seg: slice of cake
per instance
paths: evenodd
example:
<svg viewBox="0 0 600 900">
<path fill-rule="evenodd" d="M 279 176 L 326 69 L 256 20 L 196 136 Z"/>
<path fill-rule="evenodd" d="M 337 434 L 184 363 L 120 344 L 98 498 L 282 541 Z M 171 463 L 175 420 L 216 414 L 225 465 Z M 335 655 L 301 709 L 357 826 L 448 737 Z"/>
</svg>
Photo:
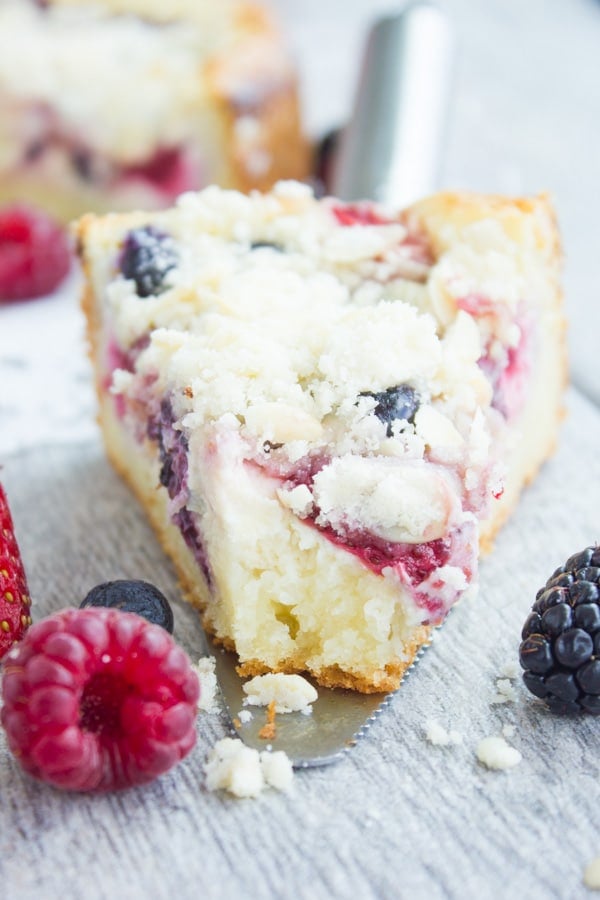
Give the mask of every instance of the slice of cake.
<svg viewBox="0 0 600 900">
<path fill-rule="evenodd" d="M 88 211 L 162 208 L 171 205 L 179 193 L 213 183 L 244 190 L 270 187 L 278 178 L 304 178 L 308 169 L 307 144 L 301 137 L 296 79 L 281 36 L 262 6 L 242 0 L 70 0 L 4 0 L 0 5 L 0 203 L 16 200 L 38 204 L 65 221 Z"/>
<path fill-rule="evenodd" d="M 488 542 L 554 444 L 565 376 L 556 228 L 546 198 L 518 201 L 441 194 L 397 216 L 368 204 L 346 205 L 329 198 L 317 202 L 307 187 L 285 181 L 268 194 L 243 195 L 214 188 L 181 197 L 176 208 L 162 213 L 85 217 L 76 228 L 87 281 L 85 302 L 100 405 L 100 420 L 110 458 L 136 492 L 179 573 L 187 598 L 201 609 L 205 626 L 219 641 L 238 652 L 242 673 L 309 672 L 322 684 L 368 691 L 393 690 L 432 628 L 476 581 L 480 534 Z"/>
</svg>

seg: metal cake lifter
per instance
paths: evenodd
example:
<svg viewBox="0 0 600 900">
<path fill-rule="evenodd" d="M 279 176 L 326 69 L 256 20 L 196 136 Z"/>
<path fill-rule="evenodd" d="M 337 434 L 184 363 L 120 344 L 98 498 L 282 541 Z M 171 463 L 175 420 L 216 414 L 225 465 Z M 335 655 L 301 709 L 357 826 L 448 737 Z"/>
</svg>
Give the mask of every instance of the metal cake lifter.
<svg viewBox="0 0 600 900">
<path fill-rule="evenodd" d="M 450 86 L 453 49 L 451 32 L 447 17 L 429 4 L 417 4 L 396 15 L 379 20 L 370 32 L 352 119 L 340 137 L 339 150 L 332 164 L 333 176 L 329 191 L 344 200 L 372 199 L 397 209 L 436 189 Z M 275 750 L 284 750 L 297 768 L 334 763 L 368 729 L 374 718 L 390 700 L 391 694 L 362 694 L 354 691 L 326 689 L 317 685 L 318 695 L 311 716 L 295 713 L 276 716 L 276 737 L 268 744 Z M 236 668 L 237 655 L 208 644 L 216 663 L 216 672 L 223 701 L 239 737 L 249 746 L 263 751 L 268 743 L 258 735 L 265 722 L 264 711 L 252 706 L 253 719 L 242 725 L 238 718 L 245 696 Z"/>
</svg>

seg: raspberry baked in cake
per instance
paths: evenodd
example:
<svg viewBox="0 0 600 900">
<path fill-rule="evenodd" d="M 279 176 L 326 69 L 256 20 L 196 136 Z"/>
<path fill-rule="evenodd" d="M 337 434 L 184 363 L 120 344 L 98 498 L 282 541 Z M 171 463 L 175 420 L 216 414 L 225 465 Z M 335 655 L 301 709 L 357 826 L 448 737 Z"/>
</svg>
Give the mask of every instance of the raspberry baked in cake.
<svg viewBox="0 0 600 900">
<path fill-rule="evenodd" d="M 307 174 L 308 152 L 301 134 L 295 75 L 279 32 L 261 6 L 244 0 L 178 0 L 164 4 L 153 0 L 4 0 L 0 5 L 0 204 L 15 199 L 37 204 L 65 221 L 89 211 L 162 208 L 171 205 L 178 194 L 213 183 L 244 190 L 269 187 L 279 178 L 303 178 Z"/>
<path fill-rule="evenodd" d="M 514 201 L 480 196 L 438 195 L 396 215 L 368 203 L 350 205 L 328 198 L 316 201 L 308 187 L 283 181 L 271 193 L 244 195 L 214 187 L 181 196 L 175 208 L 156 214 L 86 216 L 77 226 L 80 254 L 87 274 L 86 311 L 100 405 L 100 420 L 109 457 L 136 492 L 177 569 L 187 598 L 201 610 L 205 627 L 223 644 L 237 650 L 241 673 L 308 672 L 322 684 L 367 692 L 394 689 L 416 653 L 455 602 L 476 585 L 480 542 L 490 539 L 554 444 L 565 376 L 556 228 L 546 198 Z"/>
</svg>

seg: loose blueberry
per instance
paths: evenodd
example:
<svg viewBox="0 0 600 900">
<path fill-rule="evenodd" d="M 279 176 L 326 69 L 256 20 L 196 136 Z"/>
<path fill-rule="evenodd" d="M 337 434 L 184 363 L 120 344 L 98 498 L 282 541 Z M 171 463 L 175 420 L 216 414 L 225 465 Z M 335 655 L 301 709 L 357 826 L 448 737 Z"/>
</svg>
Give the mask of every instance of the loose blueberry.
<svg viewBox="0 0 600 900">
<path fill-rule="evenodd" d="M 164 280 L 168 272 L 178 264 L 178 258 L 174 242 L 172 237 L 151 225 L 130 231 L 125 240 L 120 263 L 120 267 L 124 276 L 135 281 L 137 293 L 141 297 L 147 297 L 159 294 L 165 289 Z"/>
<path fill-rule="evenodd" d="M 174 622 L 172 610 L 166 598 L 156 587 L 149 583 L 139 580 L 116 580 L 97 585 L 90 591 L 80 605 L 81 608 L 90 607 L 106 607 L 119 609 L 126 612 L 135 613 L 150 622 L 160 626 L 170 633 L 173 632 Z"/>
<path fill-rule="evenodd" d="M 389 438 L 393 435 L 393 422 L 399 420 L 406 420 L 412 423 L 420 404 L 420 397 L 413 387 L 407 384 L 401 384 L 379 392 L 372 392 L 368 391 L 360 393 L 360 397 L 372 397 L 376 402 L 374 412 L 378 419 L 387 425 L 386 433 Z"/>
</svg>

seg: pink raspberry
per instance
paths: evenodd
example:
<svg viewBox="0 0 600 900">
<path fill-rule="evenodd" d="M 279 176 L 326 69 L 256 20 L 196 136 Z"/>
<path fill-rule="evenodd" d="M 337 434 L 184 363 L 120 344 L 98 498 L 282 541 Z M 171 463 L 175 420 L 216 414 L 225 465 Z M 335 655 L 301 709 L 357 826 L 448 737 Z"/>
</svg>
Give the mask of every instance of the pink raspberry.
<svg viewBox="0 0 600 900">
<path fill-rule="evenodd" d="M 164 773 L 189 753 L 196 741 L 195 722 L 200 685 L 185 653 L 165 630 L 135 615 L 112 608 L 65 609 L 35 624 L 5 658 L 2 690 L 4 705 L 0 714 L 10 748 L 26 772 L 61 789 L 101 792 L 145 783 Z"/>
<path fill-rule="evenodd" d="M 32 207 L 16 204 L 0 209 L 0 302 L 35 298 L 52 292 L 68 273 L 71 263 L 71 252 L 65 230 L 45 213 Z"/>
</svg>

